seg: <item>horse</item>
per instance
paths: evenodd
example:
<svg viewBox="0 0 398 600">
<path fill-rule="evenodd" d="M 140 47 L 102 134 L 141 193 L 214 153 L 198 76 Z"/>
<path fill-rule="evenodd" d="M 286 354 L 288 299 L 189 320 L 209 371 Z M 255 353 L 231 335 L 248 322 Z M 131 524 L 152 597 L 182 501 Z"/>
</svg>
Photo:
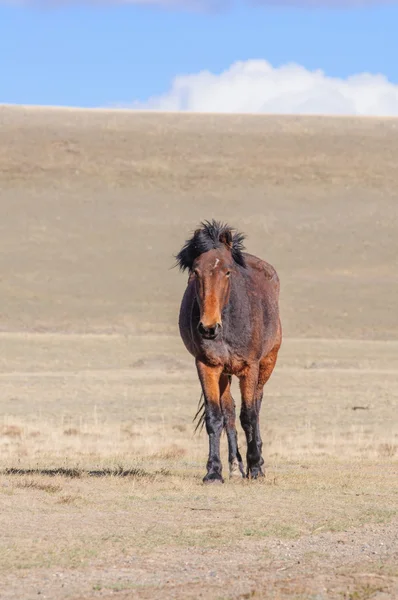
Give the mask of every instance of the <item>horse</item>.
<svg viewBox="0 0 398 600">
<path fill-rule="evenodd" d="M 282 331 L 279 307 L 280 282 L 277 272 L 272 265 L 257 257 L 246 252 L 243 242 L 246 236 L 226 224 L 214 220 L 202 222 L 175 257 L 180 270 L 189 272 L 188 282 L 181 303 L 179 317 L 179 329 L 182 340 L 189 353 L 195 358 L 197 373 L 202 387 L 203 411 L 201 418 L 205 423 L 209 441 L 209 452 L 204 483 L 224 483 L 220 453 L 220 441 L 222 430 L 226 431 L 228 443 L 228 456 L 230 477 L 257 479 L 264 476 L 263 470 L 262 443 L 259 421 L 264 386 L 273 372 L 282 340 Z M 238 446 L 236 424 L 235 403 L 231 393 L 231 383 L 233 374 L 239 379 L 241 398 L 240 421 L 247 440 L 246 471 Z"/>
</svg>

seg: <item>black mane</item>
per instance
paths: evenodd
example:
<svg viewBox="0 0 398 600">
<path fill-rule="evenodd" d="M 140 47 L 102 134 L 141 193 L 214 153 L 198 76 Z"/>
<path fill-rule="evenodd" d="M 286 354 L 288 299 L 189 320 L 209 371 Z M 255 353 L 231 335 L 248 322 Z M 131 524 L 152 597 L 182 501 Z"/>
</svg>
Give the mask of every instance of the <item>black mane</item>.
<svg viewBox="0 0 398 600">
<path fill-rule="evenodd" d="M 236 232 L 229 226 L 218 221 L 212 220 L 212 222 L 207 221 L 201 222 L 201 228 L 196 230 L 192 238 L 186 241 L 183 247 L 176 257 L 177 264 L 182 272 L 187 269 L 191 270 L 194 262 L 197 257 L 206 252 L 213 249 L 220 248 L 224 245 L 230 248 L 233 259 L 240 266 L 245 267 L 245 260 L 243 254 L 244 249 L 243 241 L 245 237 L 242 233 Z"/>
</svg>

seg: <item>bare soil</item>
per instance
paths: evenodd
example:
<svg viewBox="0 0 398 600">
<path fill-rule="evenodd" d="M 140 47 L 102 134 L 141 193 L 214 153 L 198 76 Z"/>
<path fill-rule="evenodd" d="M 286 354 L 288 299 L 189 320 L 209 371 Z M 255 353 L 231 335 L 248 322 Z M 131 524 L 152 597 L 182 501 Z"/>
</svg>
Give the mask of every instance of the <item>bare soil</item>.
<svg viewBox="0 0 398 600">
<path fill-rule="evenodd" d="M 127 112 L 0 107 L 0 383 L 0 598 L 8 599 L 166 598 L 339 600 L 398 599 L 398 376 L 397 183 L 398 122 L 393 119 L 359 119 L 139 114 Z M 178 309 L 186 278 L 173 269 L 174 255 L 200 219 L 221 218 L 247 233 L 247 249 L 271 262 L 280 274 L 282 314 L 285 338 L 275 372 L 266 388 L 261 420 L 267 471 L 263 482 L 227 480 L 223 486 L 202 486 L 207 447 L 206 434 L 194 435 L 192 422 L 200 392 L 192 358 L 187 354 L 177 333 Z M 239 428 L 240 446 L 245 453 L 244 435 Z M 223 460 L 226 468 L 226 442 L 223 438 Z M 239 408 L 238 386 L 232 388 Z"/>
</svg>

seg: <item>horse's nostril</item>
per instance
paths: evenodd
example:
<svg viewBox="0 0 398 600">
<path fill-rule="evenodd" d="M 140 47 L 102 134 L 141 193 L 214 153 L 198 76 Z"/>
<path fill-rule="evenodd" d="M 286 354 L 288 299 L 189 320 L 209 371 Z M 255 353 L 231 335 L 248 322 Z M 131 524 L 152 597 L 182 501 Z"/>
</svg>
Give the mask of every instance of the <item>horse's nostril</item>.
<svg viewBox="0 0 398 600">
<path fill-rule="evenodd" d="M 207 338 L 212 338 L 216 337 L 219 332 L 222 326 L 218 323 L 213 326 L 207 327 L 204 326 L 202 322 L 200 322 L 198 326 L 198 330 L 201 335 Z"/>
<path fill-rule="evenodd" d="M 205 335 L 206 333 L 206 329 L 203 325 L 201 321 L 198 326 L 198 330 L 201 335 Z"/>
</svg>

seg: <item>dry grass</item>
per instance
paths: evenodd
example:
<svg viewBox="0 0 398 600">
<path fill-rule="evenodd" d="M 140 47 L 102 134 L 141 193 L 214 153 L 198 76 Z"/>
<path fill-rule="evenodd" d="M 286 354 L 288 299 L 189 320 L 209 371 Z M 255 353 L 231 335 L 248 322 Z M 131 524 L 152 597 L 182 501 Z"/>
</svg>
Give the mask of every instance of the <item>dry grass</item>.
<svg viewBox="0 0 398 600">
<path fill-rule="evenodd" d="M 381 577 L 382 588 L 392 593 L 396 584 L 396 547 L 397 499 L 391 492 L 391 483 L 396 474 L 396 467 L 387 462 L 345 464 L 331 460 L 317 464 L 285 464 L 270 468 L 264 481 L 259 484 L 228 482 L 221 488 L 204 488 L 198 478 L 186 471 L 184 475 L 169 475 L 90 478 L 83 474 L 80 478 L 62 478 L 61 489 L 49 494 L 45 488 L 47 477 L 35 475 L 36 486 L 19 487 L 19 476 L 4 476 L 1 523 L 3 532 L 1 556 L 2 576 L 11 593 L 8 597 L 19 597 L 25 587 L 49 596 L 64 597 L 63 583 L 70 597 L 95 597 L 105 590 L 134 588 L 136 597 L 197 597 L 197 593 L 209 598 L 236 597 L 253 592 L 262 597 L 291 597 L 292 590 L 310 595 L 329 588 L 328 598 L 339 598 L 342 581 L 348 590 L 353 585 L 356 591 L 362 586 L 363 573 Z M 335 572 L 341 573 L 336 587 Z M 240 575 L 231 580 L 231 571 Z"/>
<path fill-rule="evenodd" d="M 219 488 L 202 486 L 207 446 L 205 434 L 194 436 L 192 420 L 199 392 L 197 377 L 177 337 L 127 338 L 117 335 L 100 336 L 28 335 L 2 334 L 10 350 L 2 373 L 5 412 L 0 435 L 1 460 L 0 497 L 2 501 L 0 559 L 10 598 L 20 597 L 22 588 L 63 599 L 66 585 L 70 598 L 93 598 L 116 594 L 127 597 L 206 598 L 309 598 L 327 588 L 326 598 L 358 598 L 379 588 L 392 594 L 398 575 L 393 569 L 398 551 L 397 476 L 398 424 L 395 411 L 398 383 L 395 373 L 397 343 L 312 340 L 286 340 L 277 370 L 269 383 L 261 415 L 267 473 L 263 482 L 229 481 Z M 125 350 L 120 368 L 110 366 L 123 343 Z M 50 364 L 58 365 L 63 355 L 68 366 L 51 372 Z M 226 440 L 222 441 L 224 466 L 227 467 Z M 24 372 L 17 366 L 22 354 L 25 358 Z M 91 368 L 85 368 L 89 351 Z M 171 356 L 180 370 L 173 370 Z M 362 404 L 368 408 L 352 410 Z M 231 571 L 240 575 L 231 579 Z"/>
<path fill-rule="evenodd" d="M 397 513 L 398 425 L 396 410 L 398 395 L 397 185 L 396 120 L 152 115 L 99 111 L 70 111 L 0 107 L 0 291 L 3 331 L 0 335 L 0 531 L 0 596 L 6 600 L 45 598 L 197 599 L 389 600 L 398 596 L 398 517 Z M 186 280 L 171 268 L 174 254 L 200 218 L 224 218 L 248 233 L 248 249 L 272 261 L 281 276 L 284 341 L 276 371 L 268 385 L 261 415 L 267 476 L 260 482 L 226 480 L 225 486 L 202 486 L 207 446 L 206 435 L 194 436 L 192 421 L 200 390 L 193 363 L 176 334 L 178 306 Z M 222 458 L 226 469 L 226 439 L 222 439 Z"/>
</svg>

